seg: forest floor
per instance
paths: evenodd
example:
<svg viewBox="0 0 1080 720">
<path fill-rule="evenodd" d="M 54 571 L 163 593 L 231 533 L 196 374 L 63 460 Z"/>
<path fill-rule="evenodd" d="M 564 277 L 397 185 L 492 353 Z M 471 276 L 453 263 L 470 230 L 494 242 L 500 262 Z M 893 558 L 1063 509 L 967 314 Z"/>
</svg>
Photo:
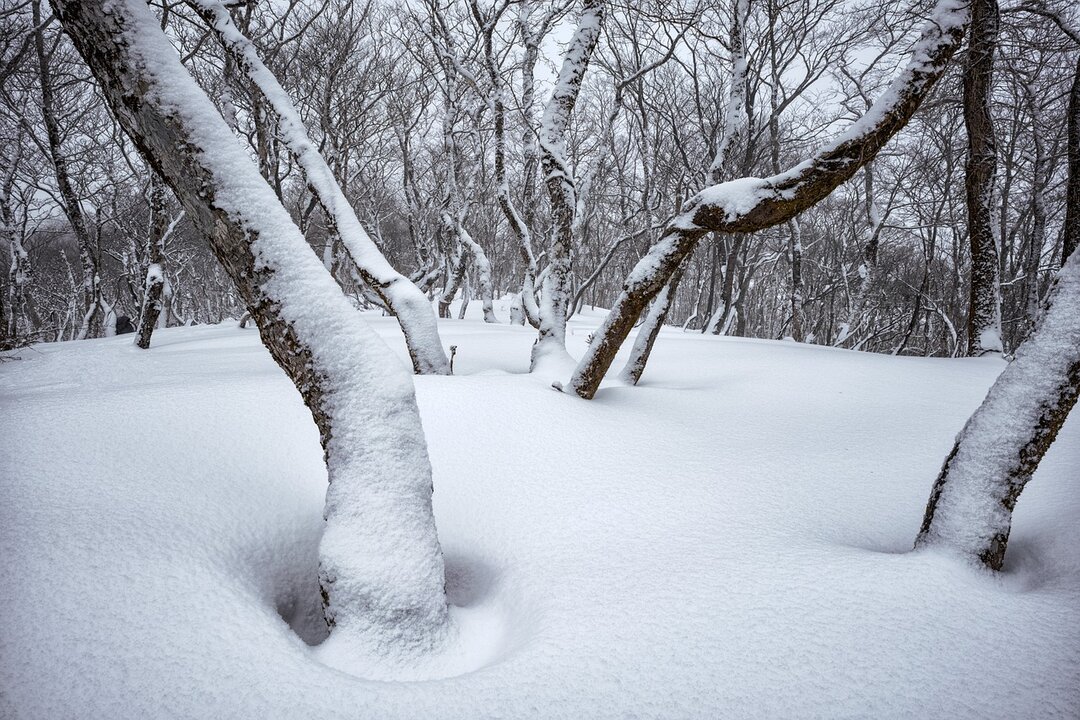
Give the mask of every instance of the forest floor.
<svg viewBox="0 0 1080 720">
<path fill-rule="evenodd" d="M 318 650 L 322 629 L 316 573 L 325 477 L 316 429 L 298 394 L 259 342 L 257 331 L 228 324 L 157 331 L 149 353 L 131 346 L 131 336 L 23 348 L 0 369 L 0 717 L 6 718 L 740 718 L 1080 718 L 1080 418 L 1072 417 L 1018 504 L 1004 573 L 990 575 L 942 554 L 910 552 L 932 481 L 955 436 L 1004 364 L 999 360 L 898 358 L 780 342 L 708 337 L 665 328 L 640 387 L 606 386 L 591 403 L 552 390 L 552 378 L 526 374 L 533 330 L 456 320 L 442 323 L 444 343 L 458 345 L 454 377 L 417 377 L 416 386 L 434 469 L 434 503 L 461 640 L 440 673 L 408 682 L 365 679 Z M 579 356 L 597 313 L 574 319 L 569 350 Z M 367 317 L 406 361 L 393 319 Z"/>
</svg>

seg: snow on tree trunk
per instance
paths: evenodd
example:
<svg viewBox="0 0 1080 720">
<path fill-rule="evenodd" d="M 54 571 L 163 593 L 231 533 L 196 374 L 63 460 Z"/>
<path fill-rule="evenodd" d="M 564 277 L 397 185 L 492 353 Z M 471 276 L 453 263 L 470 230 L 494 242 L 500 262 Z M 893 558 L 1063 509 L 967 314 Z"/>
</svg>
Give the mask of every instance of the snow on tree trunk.
<svg viewBox="0 0 1080 720">
<path fill-rule="evenodd" d="M 488 92 L 488 103 L 493 115 L 494 143 L 494 163 L 496 200 L 516 239 L 518 249 L 523 265 L 523 277 L 522 290 L 520 294 L 522 317 L 535 325 L 539 324 L 534 284 L 537 265 L 532 245 L 531 230 L 518 211 L 511 197 L 506 169 L 506 116 L 505 89 L 495 56 L 493 38 L 500 14 L 494 12 L 489 16 L 484 16 L 477 2 L 473 0 L 470 7 L 478 25 L 483 39 L 484 59 L 490 85 Z M 497 322 L 490 307 L 490 266 L 485 255 L 482 260 L 477 256 L 478 278 L 481 284 L 481 295 L 485 302 L 484 316 L 486 322 Z"/>
<path fill-rule="evenodd" d="M 732 66 L 731 82 L 724 111 L 724 124 L 722 134 L 709 169 L 710 178 L 713 185 L 733 176 L 735 169 L 735 155 L 745 134 L 748 123 L 746 108 L 748 77 L 748 69 L 744 33 L 745 25 L 750 9 L 750 0 L 733 0 L 731 26 L 729 37 Z"/>
<path fill-rule="evenodd" d="M 303 169 L 309 186 L 326 212 L 327 218 L 364 281 L 396 317 L 404 335 L 414 370 L 417 374 L 449 374 L 449 363 L 442 346 L 435 317 L 425 296 L 414 284 L 392 267 L 364 229 L 326 162 L 310 138 L 299 114 L 291 100 L 276 78 L 262 62 L 253 43 L 236 27 L 228 10 L 219 2 L 212 0 L 191 0 L 205 20 L 214 30 L 236 64 L 257 87 L 278 118 L 282 138 Z"/>
<path fill-rule="evenodd" d="M 942 547 L 977 560 L 993 570 L 1002 569 L 1010 531 L 1013 509 L 1021 493 L 1060 430 L 1080 394 L 1080 253 L 1074 253 L 1062 268 L 1036 331 L 1016 349 L 1015 360 L 1006 367 L 959 435 L 935 482 L 915 547 Z"/>
<path fill-rule="evenodd" d="M 544 283 L 540 309 L 540 325 L 538 342 L 533 346 L 531 367 L 535 370 L 542 357 L 557 355 L 566 358 L 565 337 L 568 305 L 571 299 L 571 273 L 576 200 L 572 174 L 566 155 L 566 136 L 571 117 L 590 58 L 598 42 L 605 9 L 604 0 L 585 0 L 577 28 L 568 45 L 551 99 L 546 105 L 539 134 L 542 170 L 550 201 L 552 220 L 552 236 L 548 251 L 549 271 Z"/>
<path fill-rule="evenodd" d="M 476 275 L 482 307 L 484 320 L 487 323 L 499 323 L 493 309 L 493 301 L 494 289 L 490 262 L 482 247 L 477 243 L 463 226 L 459 224 L 457 230 L 463 246 L 469 250 L 473 258 L 473 267 L 476 271 Z"/>
<path fill-rule="evenodd" d="M 675 272 L 666 287 L 657 294 L 643 324 L 641 326 L 627 362 L 620 375 L 625 382 L 634 385 L 638 383 L 647 363 L 657 337 L 668 315 L 680 282 L 688 261 L 684 261 Z"/>
<path fill-rule="evenodd" d="M 967 334 L 969 356 L 977 356 L 992 352 L 1002 353 L 1002 345 L 998 250 L 992 226 L 992 206 L 996 171 L 997 155 L 990 101 L 993 83 L 993 64 L 999 29 L 999 16 L 997 0 L 972 0 L 968 47 L 964 65 L 963 79 L 964 120 L 968 138 L 965 184 L 971 264 L 971 282 Z"/>
<path fill-rule="evenodd" d="M 150 193 L 151 229 L 147 244 L 148 263 L 143 291 L 142 303 L 137 334 L 136 345 L 143 349 L 149 349 L 153 331 L 156 327 L 163 306 L 162 297 L 165 286 L 165 279 L 163 266 L 165 242 L 171 226 L 166 224 L 166 214 L 167 208 L 164 184 L 157 175 L 152 175 Z"/>
<path fill-rule="evenodd" d="M 30 289 L 33 279 L 32 267 L 29 256 L 23 244 L 22 232 L 16 221 L 11 199 L 17 167 L 21 158 L 20 147 L 22 139 L 21 127 L 12 149 L 13 155 L 10 159 L 5 157 L 3 178 L 0 182 L 0 245 L 7 244 L 9 251 L 8 290 L 8 311 L 5 325 L 0 325 L 0 332 L 5 332 L 9 343 L 16 344 L 41 324 L 32 300 Z"/>
<path fill-rule="evenodd" d="M 53 4 L 62 24 L 102 86 L 105 97 L 120 122 L 152 167 L 169 184 L 197 228 L 208 237 L 212 248 L 257 323 L 265 345 L 302 394 L 319 428 L 330 480 L 325 506 L 326 528 L 320 547 L 320 578 L 332 641 L 354 643 L 381 653 L 422 652 L 441 642 L 450 628 L 444 589 L 444 567 L 431 508 L 431 470 L 409 373 L 356 312 L 333 281 L 213 105 L 182 66 L 174 50 L 143 0 L 84 1 L 60 0 Z"/>
<path fill-rule="evenodd" d="M 968 20 L 967 3 L 960 0 L 939 0 L 913 49 L 910 62 L 872 107 L 836 139 L 809 159 L 784 172 L 768 178 L 743 178 L 708 187 L 687 201 L 682 212 L 670 220 L 662 236 L 629 274 L 619 295 L 570 380 L 569 387 L 582 398 L 592 398 L 618 350 L 646 306 L 661 289 L 706 233 L 750 233 L 783 223 L 828 196 L 838 186 L 851 177 L 903 128 L 941 75 L 962 40 Z"/>
<path fill-rule="evenodd" d="M 451 261 L 446 273 L 447 281 L 438 303 L 438 317 L 443 318 L 450 318 L 450 307 L 463 282 L 468 265 L 468 255 L 459 242 L 457 253 Z"/>
</svg>

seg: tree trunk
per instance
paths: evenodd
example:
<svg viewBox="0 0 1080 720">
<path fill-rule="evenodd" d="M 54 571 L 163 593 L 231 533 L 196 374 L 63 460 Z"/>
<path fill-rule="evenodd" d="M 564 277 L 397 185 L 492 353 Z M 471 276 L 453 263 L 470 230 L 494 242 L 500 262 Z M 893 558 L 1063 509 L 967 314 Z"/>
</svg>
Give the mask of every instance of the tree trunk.
<svg viewBox="0 0 1080 720">
<path fill-rule="evenodd" d="M 215 108 L 180 63 L 173 48 L 143 0 L 84 1 L 59 0 L 53 4 L 64 27 L 100 83 L 107 102 L 144 157 L 173 190 L 197 228 L 209 238 L 211 248 L 255 319 L 265 346 L 301 392 L 320 431 L 330 481 L 325 508 L 326 528 L 320 547 L 320 578 L 331 635 L 361 647 L 420 654 L 444 640 L 449 622 L 444 589 L 444 567 L 431 510 L 431 470 L 410 377 L 392 353 L 348 303 Z"/>
<path fill-rule="evenodd" d="M 1067 126 L 1068 177 L 1067 181 L 1066 216 L 1064 226 L 1064 239 L 1062 257 L 1063 265 L 1080 243 L 1080 57 L 1078 57 L 1069 96 Z"/>
<path fill-rule="evenodd" d="M 643 324 L 640 328 L 629 358 L 621 374 L 622 379 L 632 385 L 637 385 L 645 368 L 659 332 L 665 322 L 675 298 L 679 283 L 689 261 L 687 260 L 678 268 L 665 288 L 657 294 Z"/>
<path fill-rule="evenodd" d="M 990 101 L 993 83 L 993 64 L 999 29 L 999 15 L 997 0 L 972 0 L 968 49 L 964 65 L 964 119 L 968 137 L 965 186 L 971 259 L 971 282 L 967 328 L 968 356 L 975 356 L 1002 351 L 999 274 L 999 257 L 991 219 L 997 155 Z"/>
<path fill-rule="evenodd" d="M 541 163 L 550 202 L 553 228 L 548 254 L 549 272 L 543 288 L 539 336 L 532 353 L 532 366 L 534 370 L 540 358 L 550 354 L 566 355 L 565 336 L 568 306 L 571 300 L 571 277 L 575 210 L 577 205 L 571 171 L 566 154 L 566 136 L 572 114 L 589 61 L 599 39 L 601 25 L 605 12 L 605 0 L 585 0 L 577 28 L 567 48 L 553 94 L 545 109 L 540 134 Z"/>
<path fill-rule="evenodd" d="M 164 260 L 164 246 L 167 230 L 167 209 L 165 187 L 158 175 L 152 175 L 150 195 L 151 217 L 151 229 L 147 244 L 148 265 L 145 279 L 136 345 L 143 349 L 149 349 L 153 331 L 156 327 L 162 308 L 162 296 L 165 284 L 163 264 Z"/>
<path fill-rule="evenodd" d="M 40 8 L 40 0 L 33 0 L 31 4 L 34 27 L 34 43 L 37 56 L 42 103 L 41 110 L 47 136 L 47 143 L 64 211 L 78 243 L 82 276 L 82 316 L 76 338 L 101 337 L 104 331 L 98 253 L 84 216 L 79 198 L 71 182 L 67 156 L 63 148 L 56 115 L 52 75 L 45 47 L 44 28 Z"/>
<path fill-rule="evenodd" d="M 1011 529 L 1012 513 L 1018 498 L 1057 435 L 1080 394 L 1080 254 L 1074 253 L 1062 268 L 1036 331 L 1016 349 L 1015 360 L 1007 366 L 959 435 L 935 481 L 915 547 L 943 547 L 974 559 L 994 570 L 1001 570 Z"/>
<path fill-rule="evenodd" d="M 426 297 L 416 286 L 392 267 L 364 229 L 330 168 L 310 138 L 297 110 L 281 85 L 261 61 L 253 44 L 235 25 L 228 10 L 219 2 L 212 0 L 191 0 L 211 26 L 238 67 L 246 73 L 262 96 L 277 116 L 282 138 L 303 169 L 309 186 L 326 213 L 328 223 L 341 239 L 343 246 L 363 279 L 396 318 L 403 332 L 414 370 L 417 374 L 449 374 L 449 363 L 441 343 L 436 321 Z"/>
</svg>

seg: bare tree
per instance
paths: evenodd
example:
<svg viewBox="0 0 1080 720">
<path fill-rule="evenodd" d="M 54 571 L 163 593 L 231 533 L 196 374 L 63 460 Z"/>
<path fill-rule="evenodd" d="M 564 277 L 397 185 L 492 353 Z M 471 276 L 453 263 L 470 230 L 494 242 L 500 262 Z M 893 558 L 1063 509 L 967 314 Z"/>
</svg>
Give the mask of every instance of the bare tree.
<svg viewBox="0 0 1080 720">
<path fill-rule="evenodd" d="M 431 471 L 410 378 L 388 349 L 353 310 L 242 148 L 238 148 L 224 119 L 184 69 L 148 7 L 139 0 L 89 2 L 61 0 L 55 4 L 61 23 L 100 83 L 109 106 L 151 166 L 172 189 L 197 227 L 209 238 L 211 247 L 248 307 L 272 356 L 297 386 L 319 428 L 330 480 L 325 513 L 327 526 L 320 548 L 320 577 L 327 621 L 337 636 L 385 652 L 424 652 L 443 640 L 449 621 L 444 590 L 443 562 L 431 510 Z"/>
<path fill-rule="evenodd" d="M 661 238 L 628 276 L 620 295 L 570 381 L 572 391 L 585 399 L 592 398 L 619 348 L 647 303 L 655 296 L 707 232 L 752 232 L 783 223 L 828 196 L 834 189 L 860 170 L 907 122 L 943 72 L 961 40 L 968 21 L 967 6 L 951 0 L 940 0 L 914 49 L 911 62 L 874 106 L 838 139 L 822 148 L 812 157 L 786 172 L 763 179 L 743 178 L 707 188 L 688 201 L 683 212 L 671 219 Z"/>
<path fill-rule="evenodd" d="M 304 169 L 308 183 L 333 225 L 333 233 L 340 237 L 345 248 L 364 281 L 397 318 L 404 334 L 415 372 L 422 374 L 449 374 L 449 362 L 442 347 L 434 316 L 426 299 L 416 286 L 392 267 L 365 231 L 325 161 L 309 138 L 303 122 L 284 89 L 261 61 L 253 44 L 236 27 L 229 12 L 221 3 L 210 0 L 190 0 L 214 30 L 235 63 L 259 89 L 268 104 L 277 115 L 284 141 Z"/>
</svg>

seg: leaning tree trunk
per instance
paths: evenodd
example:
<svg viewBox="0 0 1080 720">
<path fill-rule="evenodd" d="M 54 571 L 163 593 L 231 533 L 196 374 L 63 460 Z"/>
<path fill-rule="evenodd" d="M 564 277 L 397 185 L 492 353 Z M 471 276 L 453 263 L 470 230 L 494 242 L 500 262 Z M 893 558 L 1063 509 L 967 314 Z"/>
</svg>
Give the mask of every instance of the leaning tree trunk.
<svg viewBox="0 0 1080 720">
<path fill-rule="evenodd" d="M 630 356 L 621 373 L 622 380 L 635 386 L 639 381 L 650 356 L 656 340 L 673 304 L 681 278 L 689 261 L 687 260 L 677 269 L 666 287 L 657 294 L 643 324 L 639 329 L 637 338 L 632 347 Z"/>
<path fill-rule="evenodd" d="M 993 122 L 990 110 L 990 95 L 992 91 L 994 55 L 999 31 L 999 16 L 997 0 L 972 0 L 968 49 L 964 65 L 964 119 L 968 137 L 965 184 L 971 264 L 971 281 L 967 330 L 968 356 L 977 356 L 1002 350 L 998 249 L 994 235 L 991 216 L 997 156 Z"/>
<path fill-rule="evenodd" d="M 912 60 L 869 111 L 836 140 L 818 151 L 813 157 L 787 171 L 768 178 L 743 178 L 707 188 L 686 202 L 683 212 L 671 219 L 661 238 L 631 271 L 615 303 L 571 378 L 569 387 L 582 398 L 592 399 L 618 350 L 646 306 L 665 284 L 706 233 L 752 233 L 787 221 L 823 199 L 866 164 L 905 125 L 944 72 L 953 53 L 961 43 L 968 20 L 967 3 L 960 0 L 939 0 L 912 53 Z"/>
<path fill-rule="evenodd" d="M 101 84 L 107 102 L 144 157 L 172 189 L 197 228 L 209 238 L 211 247 L 256 321 L 264 344 L 301 393 L 320 431 L 330 480 L 325 507 L 326 528 L 320 547 L 320 578 L 331 637 L 382 651 L 423 652 L 444 639 L 449 623 L 444 588 L 444 567 L 431 508 L 431 470 L 410 376 L 393 354 L 348 303 L 215 108 L 181 64 L 174 49 L 143 0 L 55 0 L 54 6 L 63 26 Z"/>
<path fill-rule="evenodd" d="M 417 374 L 449 374 L 449 362 L 442 347 L 436 320 L 426 297 L 413 283 L 391 266 L 364 229 L 326 162 L 310 138 L 299 114 L 288 95 L 274 76 L 262 62 L 253 43 L 236 27 L 227 8 L 215 0 L 189 0 L 214 30 L 238 68 L 247 74 L 277 116 L 283 141 L 303 168 L 308 185 L 325 211 L 327 218 L 364 282 L 397 319 L 403 333 L 414 370 Z"/>
<path fill-rule="evenodd" d="M 929 499 L 916 547 L 943 547 L 974 559 L 995 571 L 1002 568 L 1011 527 L 1012 515 L 1017 499 L 1057 435 L 1080 394 L 1080 253 L 1074 253 L 1061 269 L 1047 307 L 1034 333 L 1016 349 L 1015 360 L 1007 366 L 959 435 L 938 476 Z"/>
</svg>

